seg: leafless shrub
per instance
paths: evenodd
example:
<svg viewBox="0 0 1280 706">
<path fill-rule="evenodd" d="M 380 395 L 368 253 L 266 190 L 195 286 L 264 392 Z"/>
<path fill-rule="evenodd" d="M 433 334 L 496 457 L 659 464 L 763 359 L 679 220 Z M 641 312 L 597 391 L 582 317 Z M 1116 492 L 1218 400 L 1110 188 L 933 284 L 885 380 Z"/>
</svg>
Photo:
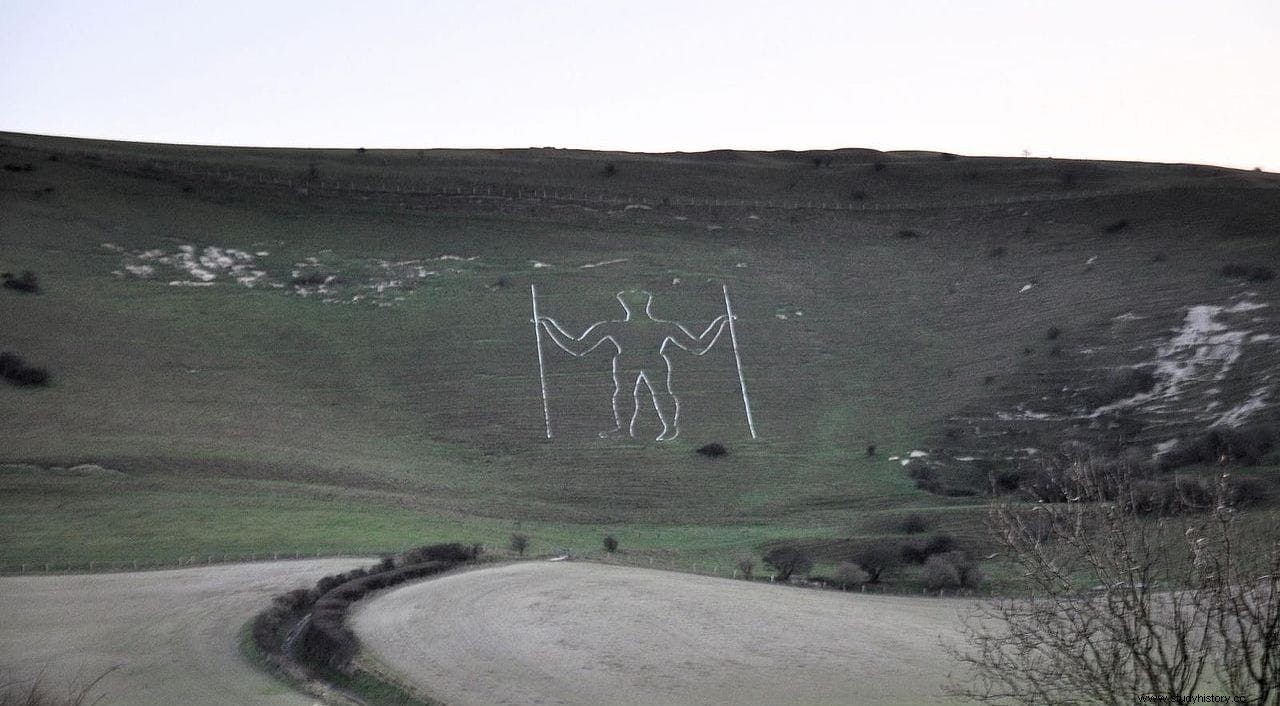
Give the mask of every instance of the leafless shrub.
<svg viewBox="0 0 1280 706">
<path fill-rule="evenodd" d="M 948 692 L 968 702 L 1037 704 L 1098 703 L 1118 705 L 1135 703 L 1142 694 L 1188 695 L 1217 686 L 1238 697 L 1235 703 L 1272 704 L 1280 694 L 1280 529 L 1273 526 L 1259 547 L 1248 549 L 1239 511 L 1232 507 L 1220 482 L 1212 512 L 1152 519 L 1129 512 L 1137 486 L 1128 467 L 1078 459 L 1070 465 L 1068 483 L 1077 493 L 1062 503 L 1027 505 L 1010 502 L 997 503 L 988 522 L 1004 554 L 1024 579 L 1026 596 L 988 601 L 964 622 L 967 646 L 951 650 L 968 672 L 953 682 Z"/>
</svg>

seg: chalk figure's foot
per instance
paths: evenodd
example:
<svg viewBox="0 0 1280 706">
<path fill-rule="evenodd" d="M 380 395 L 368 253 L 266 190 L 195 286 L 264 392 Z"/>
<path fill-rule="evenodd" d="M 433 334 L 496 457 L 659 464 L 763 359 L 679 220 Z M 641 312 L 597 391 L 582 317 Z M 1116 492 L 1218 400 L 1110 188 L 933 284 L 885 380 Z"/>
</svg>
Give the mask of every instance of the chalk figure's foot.
<svg viewBox="0 0 1280 706">
<path fill-rule="evenodd" d="M 675 439 L 678 435 L 678 429 L 673 430 L 664 430 L 656 439 L 656 441 L 669 441 Z"/>
<path fill-rule="evenodd" d="M 599 432 L 598 435 L 600 439 L 616 439 L 626 436 L 626 432 L 620 427 L 613 429 Z"/>
</svg>

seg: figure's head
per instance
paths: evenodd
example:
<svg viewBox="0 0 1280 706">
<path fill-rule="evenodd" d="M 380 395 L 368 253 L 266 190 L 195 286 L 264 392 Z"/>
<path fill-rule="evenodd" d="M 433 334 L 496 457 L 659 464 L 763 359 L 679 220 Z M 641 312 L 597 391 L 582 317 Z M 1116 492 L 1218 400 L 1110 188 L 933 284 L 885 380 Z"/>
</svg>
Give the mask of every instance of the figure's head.
<svg viewBox="0 0 1280 706">
<path fill-rule="evenodd" d="M 642 290 L 631 289 L 618 292 L 616 297 L 626 312 L 626 318 L 629 319 L 633 313 L 637 311 L 648 312 L 648 308 L 653 296 L 650 292 Z"/>
</svg>

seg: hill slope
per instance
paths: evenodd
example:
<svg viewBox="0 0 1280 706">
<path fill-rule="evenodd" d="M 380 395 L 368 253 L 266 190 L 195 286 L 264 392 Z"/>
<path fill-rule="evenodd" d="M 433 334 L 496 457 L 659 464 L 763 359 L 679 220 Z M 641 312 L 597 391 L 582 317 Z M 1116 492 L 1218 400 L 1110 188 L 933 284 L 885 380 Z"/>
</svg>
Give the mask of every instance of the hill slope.
<svg viewBox="0 0 1280 706">
<path fill-rule="evenodd" d="M 547 545 L 592 545 L 606 527 L 621 531 L 625 548 L 721 555 L 772 539 L 883 533 L 885 519 L 914 508 L 963 533 L 976 525 L 978 499 L 924 493 L 903 470 L 907 452 L 925 451 L 951 493 L 985 483 L 986 473 L 1050 450 L 1066 435 L 1111 444 L 1120 430 L 1146 454 L 1217 422 L 1275 422 L 1276 281 L 1249 275 L 1280 264 L 1280 177 L 1205 167 L 984 158 L 849 150 L 821 153 L 606 154 L 563 150 L 369 151 L 234 149 L 111 143 L 0 134 L 0 270 L 37 272 L 43 293 L 0 290 L 0 347 L 52 373 L 48 388 L 0 386 L 0 462 L 26 463 L 0 472 L 4 549 L 9 560 L 176 555 L 184 552 L 373 549 L 461 531 L 493 544 L 519 526 Z M 623 313 L 614 294 L 634 288 L 653 292 L 652 314 L 700 332 L 732 301 L 741 367 L 760 439 L 750 439 L 731 341 L 722 338 L 704 357 L 674 350 L 672 389 L 680 400 L 680 437 L 662 444 L 648 395 L 639 400 L 637 438 L 599 439 L 612 424 L 610 351 L 575 358 L 544 340 L 547 409 L 555 435 L 547 440 L 529 286 L 537 286 L 540 310 L 574 333 Z M 1152 399 L 1105 399 L 1087 394 L 1131 366 L 1156 369 Z M 88 462 L 120 472 L 113 475 L 40 470 Z M 621 383 L 624 422 L 634 404 L 634 375 Z M 692 451 L 709 442 L 723 443 L 730 454 L 710 459 Z M 1241 276 L 1222 276 L 1226 265 L 1243 265 Z"/>
</svg>

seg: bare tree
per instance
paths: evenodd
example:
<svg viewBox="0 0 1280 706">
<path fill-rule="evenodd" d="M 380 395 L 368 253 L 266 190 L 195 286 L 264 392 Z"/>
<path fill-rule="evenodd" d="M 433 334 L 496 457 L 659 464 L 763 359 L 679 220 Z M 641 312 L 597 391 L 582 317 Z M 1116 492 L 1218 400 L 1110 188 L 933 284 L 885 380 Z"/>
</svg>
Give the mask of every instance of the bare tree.
<svg viewBox="0 0 1280 706">
<path fill-rule="evenodd" d="M 1280 704 L 1280 543 L 1274 530 L 1265 536 L 1264 562 L 1240 548 L 1241 516 L 1227 502 L 1225 477 L 1214 502 L 1167 517 L 1143 518 L 1134 510 L 1141 504 L 1129 468 L 1078 458 L 1062 470 L 1058 491 L 1033 505 L 1005 502 L 994 507 L 989 520 L 1000 546 L 1025 580 L 1027 595 L 987 602 L 964 622 L 967 645 L 951 650 L 969 671 L 948 690 L 967 701 L 1033 704 L 1133 704 L 1141 695 L 1184 696 L 1226 688 L 1249 704 Z"/>
</svg>

